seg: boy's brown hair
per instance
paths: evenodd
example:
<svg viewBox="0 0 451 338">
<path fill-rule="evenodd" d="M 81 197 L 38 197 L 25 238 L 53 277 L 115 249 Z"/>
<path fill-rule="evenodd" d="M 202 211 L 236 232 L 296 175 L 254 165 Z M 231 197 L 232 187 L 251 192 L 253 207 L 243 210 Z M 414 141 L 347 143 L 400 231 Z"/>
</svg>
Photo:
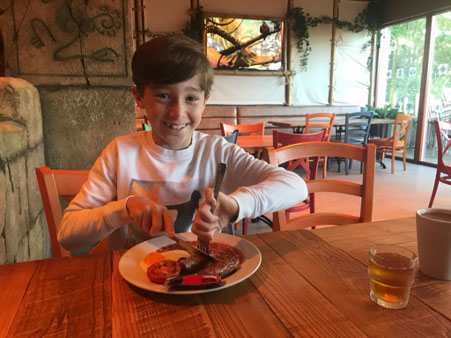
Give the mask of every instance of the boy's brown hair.
<svg viewBox="0 0 451 338">
<path fill-rule="evenodd" d="M 132 66 L 133 80 L 140 93 L 144 93 L 144 88 L 149 85 L 167 85 L 182 82 L 188 80 L 194 76 L 199 75 L 201 89 L 205 91 L 205 96 L 209 95 L 214 77 L 213 70 L 206 56 L 205 56 L 203 47 L 196 41 L 184 36 L 165 36 L 155 38 L 139 46 L 135 52 L 132 61 Z"/>
</svg>

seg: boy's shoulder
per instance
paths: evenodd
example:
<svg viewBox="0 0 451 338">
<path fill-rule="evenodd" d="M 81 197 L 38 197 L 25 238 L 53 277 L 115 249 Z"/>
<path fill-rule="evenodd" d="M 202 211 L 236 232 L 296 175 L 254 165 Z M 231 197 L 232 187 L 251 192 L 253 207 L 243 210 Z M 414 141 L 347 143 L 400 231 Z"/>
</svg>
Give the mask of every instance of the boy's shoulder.
<svg viewBox="0 0 451 338">
<path fill-rule="evenodd" d="M 106 149 L 117 148 L 132 147 L 136 147 L 136 145 L 144 143 L 146 139 L 146 133 L 142 131 L 137 131 L 132 133 L 118 136 L 111 140 L 107 146 L 106 145 Z"/>
</svg>

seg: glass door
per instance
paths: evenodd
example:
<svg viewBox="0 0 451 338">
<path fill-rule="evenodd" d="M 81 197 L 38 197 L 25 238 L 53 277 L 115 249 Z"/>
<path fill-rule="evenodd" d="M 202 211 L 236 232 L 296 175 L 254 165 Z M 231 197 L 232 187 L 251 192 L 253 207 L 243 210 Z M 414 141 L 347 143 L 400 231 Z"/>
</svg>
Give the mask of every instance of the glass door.
<svg viewBox="0 0 451 338">
<path fill-rule="evenodd" d="M 375 111 L 379 113 L 380 117 L 394 119 L 397 113 L 409 114 L 413 116 L 408 135 L 408 145 L 407 158 L 414 159 L 414 154 L 418 116 L 424 48 L 426 21 L 425 17 L 417 20 L 411 21 L 388 27 L 383 29 L 379 53 L 378 82 L 376 107 Z M 393 130 L 386 131 L 384 137 L 393 135 Z M 393 128 L 393 125 L 387 125 L 387 128 Z"/>
<path fill-rule="evenodd" d="M 433 120 L 447 121 L 451 121 L 451 12 L 446 12 L 432 17 L 431 51 L 431 67 L 427 97 L 427 109 L 425 130 L 422 155 L 421 161 L 437 164 L 437 144 L 435 130 Z M 451 162 L 451 152 L 448 152 L 447 157 L 444 161 Z"/>
</svg>

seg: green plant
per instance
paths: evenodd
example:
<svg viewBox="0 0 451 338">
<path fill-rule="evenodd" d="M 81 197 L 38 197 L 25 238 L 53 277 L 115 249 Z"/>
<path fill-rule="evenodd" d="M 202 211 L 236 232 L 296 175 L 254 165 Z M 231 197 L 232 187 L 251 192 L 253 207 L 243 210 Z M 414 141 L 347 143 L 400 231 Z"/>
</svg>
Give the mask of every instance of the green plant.
<svg viewBox="0 0 451 338">
<path fill-rule="evenodd" d="M 369 111 L 373 111 L 378 115 L 374 117 L 385 119 L 395 119 L 397 113 L 398 114 L 402 114 L 404 113 L 399 111 L 395 108 L 393 108 L 389 105 L 384 106 L 386 107 L 380 108 L 374 108 L 374 107 L 370 105 L 366 105 L 366 106 Z"/>
<path fill-rule="evenodd" d="M 184 35 L 193 39 L 201 43 L 203 42 L 204 20 L 204 14 L 202 7 L 203 8 L 204 7 L 200 6 L 195 9 L 193 13 L 192 20 L 188 21 L 186 24 L 184 29 L 182 30 Z"/>
<path fill-rule="evenodd" d="M 370 34 L 378 31 L 380 24 L 378 20 L 381 16 L 381 12 L 382 8 L 381 4 L 381 0 L 370 0 L 368 6 L 356 16 L 353 22 L 342 21 L 336 18 L 325 16 L 313 18 L 300 7 L 295 7 L 287 11 L 286 16 L 297 39 L 296 46 L 301 56 L 300 57 L 301 68 L 305 70 L 307 63 L 308 57 L 311 50 L 309 40 L 309 27 L 315 27 L 319 24 L 334 24 L 339 28 L 358 33 L 366 29 Z M 380 34 L 376 35 L 377 41 L 377 45 L 379 45 L 380 38 Z M 365 44 L 365 49 L 368 44 Z"/>
</svg>

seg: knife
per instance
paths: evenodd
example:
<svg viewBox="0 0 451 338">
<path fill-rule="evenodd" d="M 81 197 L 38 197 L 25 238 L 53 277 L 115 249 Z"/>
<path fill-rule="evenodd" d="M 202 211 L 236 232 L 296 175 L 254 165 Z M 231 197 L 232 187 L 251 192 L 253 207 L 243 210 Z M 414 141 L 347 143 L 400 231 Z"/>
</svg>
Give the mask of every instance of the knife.
<svg viewBox="0 0 451 338">
<path fill-rule="evenodd" d="M 173 240 L 174 241 L 185 249 L 195 254 L 197 254 L 203 256 L 212 262 L 217 262 L 217 260 L 211 255 L 207 253 L 192 245 L 191 242 L 181 239 L 175 236 L 174 229 L 174 227 L 172 219 L 168 213 L 167 212 L 163 212 L 163 218 L 166 228 L 166 236 Z"/>
</svg>

